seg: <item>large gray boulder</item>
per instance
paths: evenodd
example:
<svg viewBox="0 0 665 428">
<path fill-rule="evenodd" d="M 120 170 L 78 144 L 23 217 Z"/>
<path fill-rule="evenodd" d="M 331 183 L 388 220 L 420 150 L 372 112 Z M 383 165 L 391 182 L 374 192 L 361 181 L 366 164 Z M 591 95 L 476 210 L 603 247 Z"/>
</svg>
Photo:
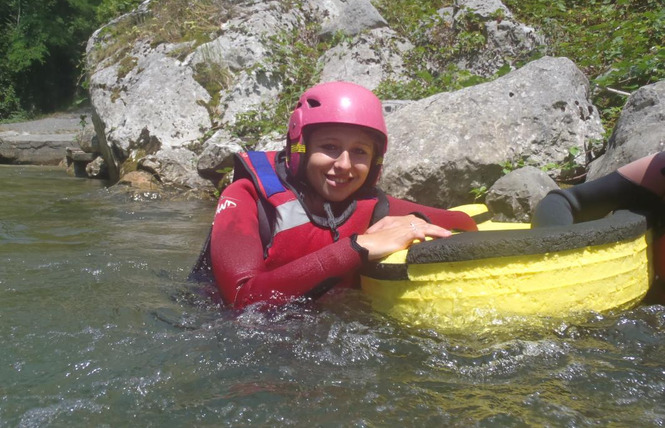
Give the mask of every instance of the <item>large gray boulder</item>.
<svg viewBox="0 0 665 428">
<path fill-rule="evenodd" d="M 188 66 L 195 69 L 203 64 L 215 66 L 217 74 L 221 75 L 223 87 L 217 95 L 220 101 L 213 112 L 220 123 L 229 125 L 235 123 L 237 115 L 271 104 L 283 89 L 280 77 L 274 70 L 269 60 L 273 56 L 271 39 L 305 25 L 307 8 L 290 8 L 278 1 L 246 2 L 234 6 L 234 16 L 221 25 L 221 34 L 213 40 L 198 47 L 185 61 Z"/>
<path fill-rule="evenodd" d="M 404 57 L 413 46 L 409 41 L 400 37 L 391 28 L 378 28 L 359 35 L 330 49 L 319 59 L 321 70 L 320 82 L 339 81 L 349 81 L 363 86 L 371 90 L 376 89 L 383 80 L 406 80 L 405 74 Z"/>
<path fill-rule="evenodd" d="M 602 137 L 603 130 L 597 110 L 588 100 L 589 88 L 588 80 L 572 61 L 564 58 L 545 57 L 494 81 L 450 93 L 442 93 L 407 105 L 387 117 L 390 142 L 380 185 L 390 194 L 429 205 L 446 207 L 470 202 L 473 198 L 469 190 L 482 187 L 489 188 L 502 174 L 501 164 L 522 162 L 538 167 L 568 161 L 572 147 L 583 153 L 585 142 Z"/>
<path fill-rule="evenodd" d="M 665 81 L 661 81 L 641 88 L 630 96 L 623 110 L 615 128 L 608 142 L 606 153 L 590 164 L 587 180 L 591 180 L 609 174 L 624 165 L 645 156 L 665 150 Z"/>
<path fill-rule="evenodd" d="M 495 221 L 528 223 L 538 203 L 550 191 L 558 188 L 557 184 L 543 171 L 532 166 L 527 166 L 511 172 L 497 180 L 490 189 L 485 198 L 485 202 Z"/>
<path fill-rule="evenodd" d="M 439 59 L 426 67 L 438 72 L 445 72 L 447 67 L 452 65 L 478 76 L 489 77 L 503 68 L 515 69 L 517 65 L 531 57 L 546 45 L 545 37 L 535 29 L 517 21 L 509 9 L 500 0 L 456 0 L 452 6 L 441 8 L 436 16 L 431 17 L 422 23 L 425 38 L 433 45 L 443 45 L 444 52 L 459 40 L 473 35 L 484 38 L 483 46 L 476 46 L 469 52 L 461 45 L 449 52 L 447 60 Z"/>
<path fill-rule="evenodd" d="M 390 66 L 398 70 L 402 65 L 401 51 L 393 49 L 373 50 L 368 47 L 382 43 L 387 46 L 397 37 L 392 30 L 387 29 L 387 23 L 368 0 L 309 0 L 302 3 L 301 8 L 289 7 L 280 1 L 256 2 L 245 2 L 237 5 L 234 10 L 235 16 L 221 25 L 221 35 L 211 42 L 199 46 L 185 61 L 194 68 L 203 63 L 214 63 L 228 74 L 226 87 L 221 90 L 218 96 L 220 100 L 215 112 L 221 124 L 233 125 L 238 115 L 257 109 L 270 109 L 284 88 L 278 68 L 283 65 L 274 63 L 274 49 L 284 49 L 279 45 L 285 34 L 305 28 L 311 22 L 319 22 L 322 30 L 315 36 L 321 39 L 328 38 L 337 33 L 344 33 L 350 40 L 324 54 L 319 66 L 322 70 L 321 81 L 336 80 L 349 80 L 375 88 L 385 75 L 382 71 Z M 406 41 L 399 40 L 401 48 Z"/>
<path fill-rule="evenodd" d="M 251 1 L 234 2 L 227 21 L 222 23 L 213 40 L 196 47 L 187 43 L 154 45 L 148 40 L 139 40 L 129 47 L 129 51 L 120 58 L 113 56 L 101 58 L 105 48 L 113 43 L 111 32 L 99 30 L 91 37 L 87 49 L 91 101 L 94 110 L 93 119 L 102 154 L 107 161 L 111 181 L 117 181 L 124 175 L 139 169 L 152 174 L 156 182 L 184 188 L 214 187 L 210 180 L 218 165 L 227 165 L 235 147 L 233 142 L 220 140 L 219 134 L 211 140 L 212 130 L 232 126 L 240 114 L 252 111 L 269 111 L 284 89 L 283 75 L 276 50 L 283 53 L 286 35 L 302 30 L 311 22 L 321 24 L 321 34 L 313 33 L 312 37 L 324 39 L 337 32 L 362 39 L 356 45 L 377 42 L 384 34 L 371 35 L 368 42 L 366 31 L 386 31 L 387 24 L 368 0 L 306 0 L 296 8 L 277 1 Z M 135 11 L 108 25 L 127 20 L 138 23 L 150 15 L 150 1 L 146 1 Z M 331 78 L 349 80 L 358 73 L 354 69 L 344 73 L 334 72 Z M 375 87 L 384 75 L 372 68 L 366 74 L 374 74 Z M 210 152 L 224 156 L 216 162 L 210 161 Z M 222 87 L 210 94 L 204 86 L 206 78 L 209 84 L 205 87 Z M 392 58 L 396 69 L 402 58 Z M 199 162 L 198 157 L 205 152 L 205 160 Z M 191 53 L 183 57 L 182 52 L 189 49 Z M 395 37 L 392 32 L 384 37 Z"/>
<path fill-rule="evenodd" d="M 379 13 L 369 0 L 325 0 L 321 1 L 313 2 L 312 7 L 325 16 L 322 22 L 319 34 L 322 38 L 332 37 L 335 34 L 340 32 L 348 36 L 355 36 L 365 31 L 389 26 L 387 22 Z"/>
<path fill-rule="evenodd" d="M 506 64 L 512 67 L 518 62 L 528 58 L 532 53 L 545 45 L 545 37 L 532 27 L 517 22 L 510 10 L 499 0 L 457 0 L 454 21 L 463 21 L 466 15 L 471 13 L 479 17 L 483 24 L 486 41 L 485 47 L 471 54 L 464 54 L 458 58 L 457 65 L 461 68 L 466 69 L 478 75 L 485 76 L 491 76 Z"/>
<path fill-rule="evenodd" d="M 206 130 L 211 127 L 211 120 L 205 105 L 211 98 L 207 91 L 194 80 L 192 69 L 170 54 L 178 46 L 163 44 L 152 48 L 148 42 L 140 42 L 134 45 L 129 56 L 130 62 L 125 61 L 109 64 L 105 61 L 90 65 L 90 98 L 94 113 L 94 121 L 102 152 L 109 165 L 110 178 L 115 182 L 121 175 L 121 165 L 133 152 L 160 157 L 159 151 L 182 150 L 189 143 L 203 137 Z M 164 177 L 167 182 L 196 183 L 197 187 L 206 183 L 196 173 L 194 168 L 177 170 L 186 175 L 175 177 Z M 89 45 L 89 52 L 94 51 L 94 47 Z M 172 158 L 168 154 L 165 163 Z"/>
</svg>

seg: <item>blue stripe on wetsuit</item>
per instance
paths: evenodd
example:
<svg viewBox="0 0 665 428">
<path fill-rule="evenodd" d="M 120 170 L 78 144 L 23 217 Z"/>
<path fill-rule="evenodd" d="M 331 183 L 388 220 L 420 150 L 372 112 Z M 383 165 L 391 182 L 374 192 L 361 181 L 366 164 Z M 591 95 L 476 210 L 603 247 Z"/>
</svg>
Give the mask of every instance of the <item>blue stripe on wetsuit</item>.
<svg viewBox="0 0 665 428">
<path fill-rule="evenodd" d="M 271 164 L 268 160 L 265 152 L 257 152 L 251 151 L 247 153 L 252 164 L 268 198 L 277 193 L 285 191 L 285 189 Z"/>
</svg>

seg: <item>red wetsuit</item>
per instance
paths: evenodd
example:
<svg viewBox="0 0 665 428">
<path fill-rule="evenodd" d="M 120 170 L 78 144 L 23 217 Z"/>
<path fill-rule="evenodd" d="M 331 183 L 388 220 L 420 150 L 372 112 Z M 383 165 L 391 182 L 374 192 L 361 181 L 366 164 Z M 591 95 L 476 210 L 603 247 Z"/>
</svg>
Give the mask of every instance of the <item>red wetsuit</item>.
<svg viewBox="0 0 665 428">
<path fill-rule="evenodd" d="M 224 302 L 239 308 L 260 301 L 280 304 L 301 296 L 317 297 L 317 289 L 325 291 L 332 286 L 345 287 L 358 285 L 358 269 L 364 264 L 360 248 L 351 240 L 351 234 L 363 234 L 370 225 L 370 218 L 366 216 L 360 221 L 351 214 L 346 229 L 342 223 L 337 230 L 339 236 L 323 226 L 312 224 L 307 227 L 327 231 L 314 243 L 302 232 L 301 242 L 297 242 L 297 234 L 292 240 L 275 240 L 269 250 L 272 255 L 265 258 L 266 249 L 260 235 L 259 199 L 266 197 L 251 178 L 238 178 L 224 190 L 219 202 L 212 229 L 210 251 L 213 273 Z M 388 196 L 388 215 L 399 216 L 417 213 L 425 216 L 433 223 L 448 229 L 467 230 L 477 230 L 476 225 L 467 214 L 428 207 Z M 292 247 L 306 246 L 308 252 L 300 256 Z M 291 260 L 284 258 L 284 254 L 293 255 Z M 284 174 L 280 178 L 285 181 Z"/>
</svg>

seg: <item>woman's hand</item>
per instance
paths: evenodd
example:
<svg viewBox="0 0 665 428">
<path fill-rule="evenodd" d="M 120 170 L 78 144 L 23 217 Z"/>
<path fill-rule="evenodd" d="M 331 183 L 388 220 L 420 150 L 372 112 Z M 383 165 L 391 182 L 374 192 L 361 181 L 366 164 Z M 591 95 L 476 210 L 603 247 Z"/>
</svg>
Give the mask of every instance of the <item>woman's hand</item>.
<svg viewBox="0 0 665 428">
<path fill-rule="evenodd" d="M 410 215 L 406 216 L 393 216 L 385 217 L 369 228 L 363 235 L 359 235 L 356 242 L 361 246 L 368 250 L 368 260 L 376 260 L 386 256 L 394 252 L 407 248 L 416 240 L 424 240 L 427 236 L 435 238 L 451 237 L 451 232 L 448 230 L 436 225 L 428 223 L 415 215 Z"/>
</svg>

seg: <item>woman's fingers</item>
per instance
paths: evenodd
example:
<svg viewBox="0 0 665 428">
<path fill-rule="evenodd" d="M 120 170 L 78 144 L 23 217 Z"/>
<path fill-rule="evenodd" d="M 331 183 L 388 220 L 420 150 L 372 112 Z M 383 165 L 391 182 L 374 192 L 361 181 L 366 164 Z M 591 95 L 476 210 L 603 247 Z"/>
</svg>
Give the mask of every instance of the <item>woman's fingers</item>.
<svg viewBox="0 0 665 428">
<path fill-rule="evenodd" d="M 363 235 L 358 236 L 357 243 L 368 250 L 370 260 L 376 260 L 398 250 L 408 248 L 414 241 L 423 240 L 427 237 L 442 238 L 450 236 L 451 232 L 439 226 L 425 222 L 424 220 L 414 216 L 406 216 L 402 217 L 397 217 L 385 218 L 378 222 Z"/>
<path fill-rule="evenodd" d="M 436 237 L 445 237 L 450 236 L 451 233 L 447 230 L 439 226 L 428 223 L 422 219 L 413 215 L 394 217 L 385 217 L 371 227 L 367 229 L 366 234 L 370 234 L 389 229 L 398 229 L 407 236 L 410 235 L 417 238 L 424 238 L 425 236 Z"/>
<path fill-rule="evenodd" d="M 452 235 L 450 231 L 437 225 L 428 223 L 423 223 L 425 224 L 421 226 L 417 226 L 417 230 L 419 231 L 422 229 L 426 236 L 443 238 L 441 237 L 448 237 Z"/>
<path fill-rule="evenodd" d="M 407 216 L 391 216 L 385 217 L 380 220 L 369 228 L 367 229 L 366 233 L 373 233 L 382 230 L 397 227 L 412 227 L 411 225 L 417 226 L 421 224 L 427 224 L 425 221 L 413 215 L 409 215 Z"/>
</svg>

